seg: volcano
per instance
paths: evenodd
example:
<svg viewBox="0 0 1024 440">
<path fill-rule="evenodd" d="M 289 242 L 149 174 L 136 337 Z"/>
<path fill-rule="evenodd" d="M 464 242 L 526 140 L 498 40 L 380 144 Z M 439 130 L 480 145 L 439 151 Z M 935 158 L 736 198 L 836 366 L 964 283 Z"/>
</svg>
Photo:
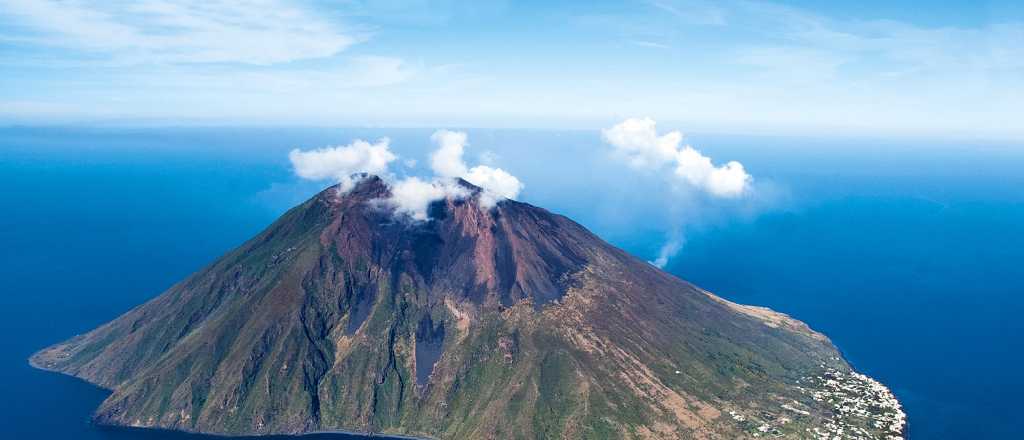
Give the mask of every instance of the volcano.
<svg viewBox="0 0 1024 440">
<path fill-rule="evenodd" d="M 346 193 L 332 186 L 288 212 L 255 237 L 147 303 L 94 330 L 38 352 L 29 360 L 33 366 L 77 377 L 112 391 L 93 416 L 99 424 L 160 428 L 225 435 L 280 434 L 339 431 L 447 439 L 820 437 L 841 431 L 856 438 L 888 438 L 902 435 L 903 411 L 887 388 L 852 369 L 828 339 L 800 322 L 768 309 L 731 303 L 613 247 L 568 218 L 514 200 L 480 204 L 481 189 L 459 180 L 466 194 L 432 203 L 426 222 L 400 217 L 388 208 L 389 184 L 370 175 Z"/>
</svg>

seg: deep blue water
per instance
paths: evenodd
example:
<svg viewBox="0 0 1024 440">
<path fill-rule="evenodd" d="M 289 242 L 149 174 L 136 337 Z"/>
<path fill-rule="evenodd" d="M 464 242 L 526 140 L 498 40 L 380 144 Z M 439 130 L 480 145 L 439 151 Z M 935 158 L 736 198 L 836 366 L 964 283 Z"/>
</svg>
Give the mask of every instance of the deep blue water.
<svg viewBox="0 0 1024 440">
<path fill-rule="evenodd" d="M 496 152 L 497 164 L 519 176 L 527 185 L 521 199 L 573 217 L 608 240 L 644 258 L 653 259 L 668 230 L 680 227 L 687 244 L 667 269 L 731 300 L 767 306 L 792 315 L 829 335 L 857 368 L 889 385 L 908 408 L 911 439 L 1012 438 L 1019 436 L 1015 413 L 1024 385 L 1021 375 L 1024 304 L 1024 281 L 1020 276 L 1024 244 L 1024 145 L 952 141 L 794 138 L 697 135 L 689 140 L 718 160 L 740 159 L 759 182 L 754 202 L 728 204 L 669 194 L 657 176 L 627 172 L 608 157 L 596 132 L 508 131 L 472 130 L 472 152 Z M 107 393 L 77 380 L 28 368 L 26 358 L 35 350 L 97 326 L 149 298 L 260 230 L 287 208 L 314 193 L 321 185 L 296 181 L 288 169 L 286 151 L 348 142 L 354 137 L 391 136 L 396 152 L 419 160 L 422 173 L 430 130 L 198 128 L 194 129 L 0 128 L 0 393 L 0 437 L 43 439 L 189 439 L 183 434 L 98 428 L 87 423 L 90 413 Z"/>
</svg>

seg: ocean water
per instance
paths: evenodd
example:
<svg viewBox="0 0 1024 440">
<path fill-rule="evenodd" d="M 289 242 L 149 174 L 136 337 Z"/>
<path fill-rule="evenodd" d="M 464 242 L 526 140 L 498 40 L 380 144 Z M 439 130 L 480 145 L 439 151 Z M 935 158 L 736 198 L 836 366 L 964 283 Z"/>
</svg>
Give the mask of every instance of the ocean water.
<svg viewBox="0 0 1024 440">
<path fill-rule="evenodd" d="M 910 439 L 1018 438 L 1017 401 L 1024 392 L 1020 366 L 1024 363 L 1024 279 L 1020 276 L 1024 245 L 1024 145 L 938 140 L 784 138 L 698 134 L 688 140 L 717 160 L 741 160 L 756 180 L 756 194 L 738 203 L 717 201 L 667 185 L 662 175 L 629 171 L 608 155 L 597 132 L 470 130 L 469 162 L 490 161 L 520 177 L 527 185 L 520 199 L 572 217 L 611 242 L 645 259 L 653 259 L 666 239 L 684 243 L 666 269 L 735 302 L 768 306 L 793 316 L 830 336 L 856 368 L 888 384 L 907 407 Z M 418 160 L 418 167 L 398 167 L 397 174 L 424 174 L 430 129 L 142 128 L 9 128 L 0 129 L 0 372 L 0 437 L 16 439 L 186 439 L 202 437 L 175 433 L 94 427 L 88 417 L 107 393 L 75 379 L 31 369 L 25 361 L 33 351 L 98 326 L 151 297 L 259 231 L 289 207 L 316 192 L 323 184 L 299 181 L 291 175 L 286 155 L 292 147 L 311 148 L 388 135 L 399 155 Z"/>
</svg>

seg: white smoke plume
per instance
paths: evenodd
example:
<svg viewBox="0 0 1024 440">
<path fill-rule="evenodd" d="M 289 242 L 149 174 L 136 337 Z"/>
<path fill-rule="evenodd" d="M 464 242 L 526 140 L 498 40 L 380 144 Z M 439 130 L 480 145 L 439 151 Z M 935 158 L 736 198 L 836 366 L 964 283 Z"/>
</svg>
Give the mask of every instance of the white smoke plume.
<svg viewBox="0 0 1024 440">
<path fill-rule="evenodd" d="M 468 190 L 456 184 L 451 179 L 443 180 L 425 181 L 415 177 L 408 177 L 391 184 L 391 197 L 384 202 L 393 207 L 396 213 L 400 215 L 407 215 L 412 219 L 418 221 L 428 220 L 428 208 L 432 202 L 449 197 L 460 199 L 469 195 Z"/>
<path fill-rule="evenodd" d="M 514 176 L 500 168 L 495 168 L 485 165 L 479 165 L 469 168 L 463 159 L 464 151 L 468 137 L 466 133 L 446 130 L 438 130 L 430 137 L 439 148 L 431 155 L 431 167 L 438 177 L 457 178 L 462 178 L 484 190 L 479 199 L 481 206 L 488 208 L 494 206 L 498 202 L 504 199 L 515 199 L 523 188 L 523 184 Z"/>
<path fill-rule="evenodd" d="M 359 173 L 376 174 L 387 181 L 391 189 L 392 197 L 381 202 L 394 210 L 396 215 L 404 216 L 416 221 L 428 220 L 428 207 L 432 202 L 449 197 L 459 199 L 470 195 L 469 191 L 456 183 L 455 178 L 462 178 L 482 189 L 479 199 L 480 206 L 486 210 L 504 199 L 515 199 L 524 186 L 516 177 L 501 169 L 483 165 L 468 167 L 463 159 L 464 150 L 467 143 L 467 133 L 445 130 L 439 130 L 430 137 L 438 148 L 430 156 L 431 168 L 435 174 L 429 181 L 412 176 L 397 180 L 389 171 L 389 165 L 400 158 L 390 150 L 389 139 L 383 138 L 372 144 L 363 140 L 356 140 L 345 146 L 329 147 L 306 151 L 294 149 L 288 155 L 297 176 L 310 180 L 337 180 L 340 184 L 339 192 L 344 193 L 354 188 Z M 415 167 L 415 160 L 406 158 L 403 162 L 407 168 Z"/>
<path fill-rule="evenodd" d="M 736 199 L 749 195 L 752 191 L 753 178 L 745 170 L 741 163 L 734 161 L 716 167 L 712 159 L 684 142 L 684 135 L 677 130 L 658 135 L 655 121 L 649 118 L 630 118 L 602 131 L 603 140 L 612 147 L 614 156 L 623 159 L 632 168 L 665 173 L 666 179 L 694 188 L 715 198 Z M 678 223 L 673 227 L 666 242 L 661 247 L 656 258 L 649 263 L 663 269 L 672 257 L 681 252 L 684 242 L 682 231 L 683 221 L 677 219 Z M 688 192 L 684 192 L 681 197 L 687 197 Z"/>
<path fill-rule="evenodd" d="M 658 257 L 654 260 L 650 261 L 651 264 L 662 269 L 666 266 L 670 258 L 671 258 L 678 254 L 681 250 L 683 245 L 683 241 L 681 235 L 677 233 L 674 233 L 672 238 L 663 244 L 659 251 Z"/>
<path fill-rule="evenodd" d="M 389 164 L 398 158 L 389 148 L 390 140 L 385 137 L 372 144 L 363 140 L 355 140 L 351 144 L 344 146 L 327 147 L 308 151 L 294 149 L 288 154 L 294 170 L 299 177 L 310 180 L 322 180 L 333 179 L 338 181 L 341 185 L 339 191 L 344 193 L 352 189 L 355 184 L 354 175 L 359 173 L 376 174 L 386 174 Z"/>
<path fill-rule="evenodd" d="M 462 158 L 465 146 L 467 144 L 468 136 L 465 132 L 461 132 L 446 130 L 438 130 L 432 134 L 431 139 L 438 147 L 430 156 L 431 169 L 439 176 L 446 177 L 461 177 L 467 173 L 467 167 Z"/>
<path fill-rule="evenodd" d="M 608 129 L 602 130 L 603 139 L 614 148 L 616 154 L 626 159 L 628 164 L 635 168 L 660 169 L 672 166 L 674 177 L 692 186 L 703 190 L 715 197 L 730 198 L 740 197 L 748 191 L 753 180 L 740 162 L 732 161 L 720 166 L 715 166 L 711 159 L 689 145 L 682 145 L 683 135 L 677 130 L 659 136 L 656 130 L 656 122 L 649 118 L 629 118 Z"/>
</svg>

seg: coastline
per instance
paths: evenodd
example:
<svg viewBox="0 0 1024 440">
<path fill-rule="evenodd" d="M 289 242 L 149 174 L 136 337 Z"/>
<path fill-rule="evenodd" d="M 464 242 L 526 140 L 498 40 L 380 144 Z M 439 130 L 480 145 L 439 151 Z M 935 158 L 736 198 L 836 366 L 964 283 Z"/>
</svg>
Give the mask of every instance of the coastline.
<svg viewBox="0 0 1024 440">
<path fill-rule="evenodd" d="M 826 422 L 822 429 L 815 428 L 813 432 L 819 439 L 827 439 L 848 429 L 844 419 L 848 415 L 866 416 L 870 407 L 886 409 L 885 417 L 876 417 L 874 426 L 888 430 L 884 440 L 902 440 L 907 438 L 908 422 L 902 405 L 890 388 L 870 376 L 860 373 L 837 346 L 840 356 L 850 369 L 848 374 L 822 366 L 824 375 L 804 377 L 808 384 L 813 384 L 812 388 L 800 389 L 808 393 L 816 400 L 833 403 L 837 418 Z M 227 439 L 243 439 L 254 440 L 300 438 L 321 435 L 341 435 L 359 438 L 391 440 L 435 440 L 429 437 L 338 429 L 319 430 L 297 433 L 259 433 L 236 434 L 212 433 L 188 429 L 159 427 L 133 426 L 98 422 L 92 415 L 89 423 L 99 429 L 107 429 L 129 431 L 178 433 L 206 440 Z M 109 394 L 112 390 L 75 375 L 41 364 L 38 356 L 49 348 L 44 348 L 27 358 L 28 365 L 40 371 L 58 374 L 87 384 Z"/>
<path fill-rule="evenodd" d="M 322 430 L 298 433 L 240 434 L 216 434 L 190 430 L 168 428 L 127 426 L 112 424 L 93 423 L 95 427 L 102 429 L 108 429 L 124 431 L 155 432 L 175 433 L 212 440 L 219 439 L 244 439 L 259 440 L 281 438 L 300 438 L 321 435 L 342 435 L 369 439 L 392 440 L 435 440 L 431 438 L 408 436 L 393 434 L 376 433 L 342 430 Z"/>
<path fill-rule="evenodd" d="M 336 429 L 320 430 L 298 433 L 235 434 L 211 433 L 195 430 L 174 428 L 133 426 L 97 422 L 93 415 L 89 415 L 90 424 L 97 428 L 127 431 L 178 433 L 211 440 L 220 439 L 246 439 L 255 440 L 272 439 L 276 437 L 299 438 L 317 435 L 343 435 L 369 439 L 392 440 L 435 440 L 434 438 L 397 434 L 390 434 L 379 432 L 370 432 Z M 108 394 L 114 391 L 80 377 L 40 364 L 37 360 L 37 355 L 45 351 L 48 347 L 31 355 L 27 360 L 27 364 L 34 369 L 47 373 L 61 375 L 89 385 Z"/>
<path fill-rule="evenodd" d="M 863 376 L 869 379 L 885 389 L 889 396 L 899 405 L 897 409 L 902 417 L 903 422 L 899 434 L 900 438 L 905 439 L 909 438 L 909 421 L 905 407 L 903 403 L 890 386 L 882 382 L 871 375 L 861 372 L 856 363 L 851 360 L 847 353 L 839 346 L 833 343 L 833 346 L 850 368 L 853 373 Z"/>
<path fill-rule="evenodd" d="M 821 428 L 816 427 L 810 432 L 820 440 L 827 440 L 843 436 L 844 431 L 867 435 L 849 421 L 854 418 L 867 419 L 873 427 L 882 431 L 885 440 L 902 440 L 906 438 L 907 426 L 907 417 L 902 405 L 890 388 L 870 376 L 859 372 L 843 350 L 826 335 L 815 330 L 805 323 L 786 314 L 766 307 L 735 303 L 701 289 L 704 294 L 736 311 L 760 320 L 764 325 L 775 328 L 782 327 L 794 332 L 805 334 L 833 348 L 848 372 L 821 363 L 821 375 L 804 376 L 797 387 L 801 392 L 810 395 L 814 400 L 831 405 L 835 416 L 825 420 Z M 783 408 L 798 414 L 805 413 L 799 409 L 784 404 Z M 729 413 L 734 419 L 741 420 L 746 418 L 738 413 Z M 771 429 L 771 425 L 766 425 L 764 433 Z"/>
</svg>

